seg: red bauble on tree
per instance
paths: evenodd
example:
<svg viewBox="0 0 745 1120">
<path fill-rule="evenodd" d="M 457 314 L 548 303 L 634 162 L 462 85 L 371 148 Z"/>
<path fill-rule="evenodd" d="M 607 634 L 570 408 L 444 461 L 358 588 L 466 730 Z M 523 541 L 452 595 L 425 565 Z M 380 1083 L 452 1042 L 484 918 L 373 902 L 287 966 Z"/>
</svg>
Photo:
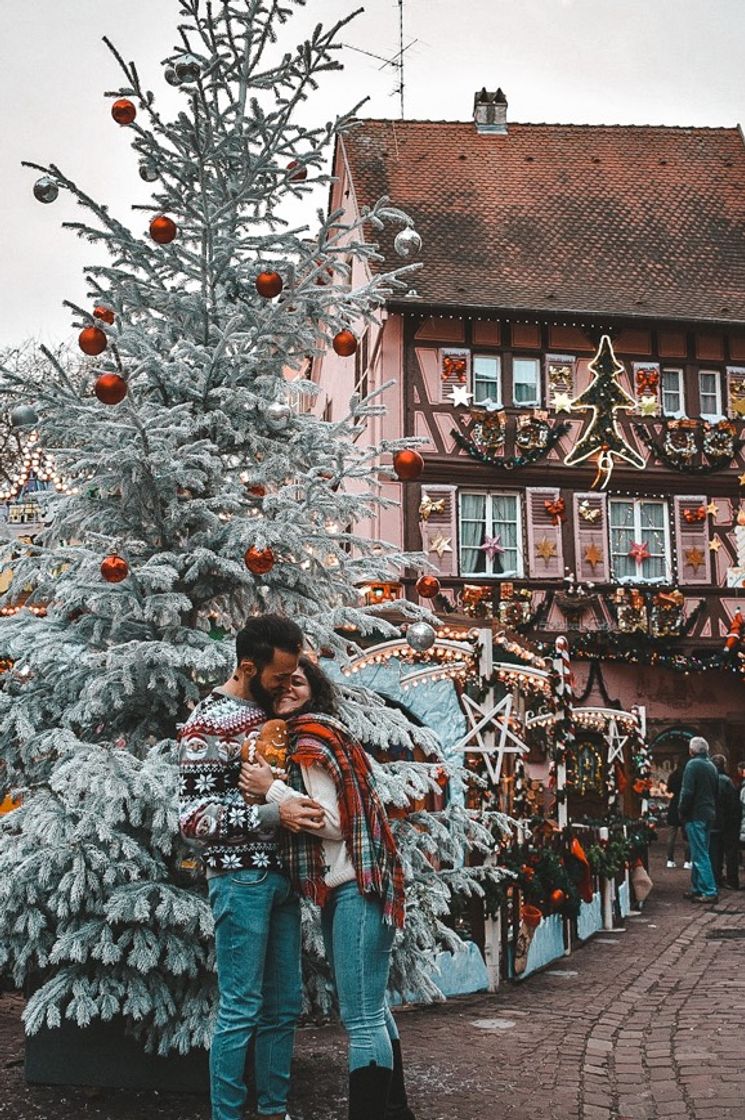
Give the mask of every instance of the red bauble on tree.
<svg viewBox="0 0 745 1120">
<path fill-rule="evenodd" d="M 123 126 L 131 124 L 135 120 L 137 113 L 136 108 L 132 101 L 126 98 L 122 98 L 115 101 L 111 107 L 111 114 L 113 118 L 119 125 Z"/>
<path fill-rule="evenodd" d="M 109 583 L 118 583 L 124 580 L 129 573 L 129 568 L 127 562 L 120 556 L 116 554 L 111 554 L 104 559 L 101 564 L 100 569 L 102 577 Z"/>
<path fill-rule="evenodd" d="M 266 495 L 267 491 L 265 486 L 262 484 L 253 484 L 248 487 L 248 492 L 251 496 L 262 500 Z"/>
<path fill-rule="evenodd" d="M 421 455 L 416 451 L 412 449 L 405 449 L 395 453 L 393 457 L 393 468 L 399 480 L 404 481 L 414 481 L 419 478 L 423 470 L 424 465 L 424 461 Z"/>
<path fill-rule="evenodd" d="M 154 241 L 160 244 L 168 244 L 174 240 L 178 231 L 176 224 L 173 220 L 165 215 L 159 215 L 152 220 L 149 227 L 150 235 Z"/>
<path fill-rule="evenodd" d="M 287 166 L 290 181 L 295 182 L 305 181 L 307 179 L 308 173 L 307 167 L 294 158 Z"/>
<path fill-rule="evenodd" d="M 551 892 L 550 899 L 552 907 L 557 909 L 564 905 L 566 901 L 566 895 L 564 891 L 557 888 Z"/>
<path fill-rule="evenodd" d="M 113 324 L 115 320 L 115 314 L 113 310 L 103 305 L 97 305 L 94 309 L 93 316 L 109 325 Z"/>
<path fill-rule="evenodd" d="M 358 344 L 357 339 L 353 332 L 346 328 L 335 335 L 332 343 L 334 351 L 339 355 L 343 357 L 347 357 L 352 355 L 356 352 Z"/>
<path fill-rule="evenodd" d="M 283 280 L 279 273 L 275 271 L 263 271 L 256 277 L 255 284 L 257 292 L 263 297 L 269 299 L 276 297 L 283 290 Z"/>
<path fill-rule="evenodd" d="M 95 356 L 101 354 L 106 348 L 108 344 L 108 340 L 105 332 L 98 327 L 90 326 L 83 329 L 79 334 L 78 343 L 81 350 L 88 356 Z"/>
<path fill-rule="evenodd" d="M 127 381 L 117 373 L 104 373 L 97 378 L 94 384 L 94 393 L 101 402 L 107 405 L 114 405 L 120 403 L 127 394 Z"/>
<path fill-rule="evenodd" d="M 262 575 L 268 573 L 274 565 L 275 561 L 274 553 L 270 548 L 260 549 L 252 546 L 246 552 L 244 556 L 244 561 L 247 568 L 255 575 Z"/>
<path fill-rule="evenodd" d="M 439 580 L 435 577 L 431 575 L 422 575 L 417 581 L 415 587 L 417 593 L 421 598 L 431 599 L 436 597 L 440 592 L 441 586 Z"/>
</svg>

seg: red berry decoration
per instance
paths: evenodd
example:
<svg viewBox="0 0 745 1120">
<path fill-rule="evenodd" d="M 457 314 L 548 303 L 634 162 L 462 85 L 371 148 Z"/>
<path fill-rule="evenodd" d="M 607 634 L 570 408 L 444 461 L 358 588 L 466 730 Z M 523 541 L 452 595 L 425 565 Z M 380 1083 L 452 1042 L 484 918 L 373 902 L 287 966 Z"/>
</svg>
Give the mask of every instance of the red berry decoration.
<svg viewBox="0 0 745 1120">
<path fill-rule="evenodd" d="M 103 305 L 99 305 L 94 308 L 93 316 L 109 325 L 113 324 L 115 320 L 115 314 L 113 310 Z"/>
<path fill-rule="evenodd" d="M 165 215 L 159 215 L 152 220 L 149 228 L 152 239 L 160 244 L 168 244 L 174 240 L 178 231 L 175 222 L 170 218 Z"/>
<path fill-rule="evenodd" d="M 564 905 L 566 901 L 566 895 L 564 891 L 557 888 L 551 892 L 550 899 L 552 906 L 557 909 Z"/>
<path fill-rule="evenodd" d="M 244 561 L 246 566 L 250 572 L 255 575 L 262 575 L 268 573 L 274 565 L 275 560 L 273 552 L 270 548 L 260 549 L 252 546 L 246 552 L 244 556 Z"/>
<path fill-rule="evenodd" d="M 269 299 L 276 297 L 283 290 L 283 281 L 281 276 L 276 271 L 263 271 L 256 277 L 255 284 L 257 292 L 263 297 Z"/>
<path fill-rule="evenodd" d="M 434 599 L 440 592 L 441 586 L 439 581 L 436 577 L 429 575 L 422 575 L 417 581 L 415 587 L 417 594 L 421 597 L 427 599 Z"/>
<path fill-rule="evenodd" d="M 307 167 L 298 161 L 293 159 L 287 166 L 290 181 L 295 182 L 305 181 L 307 179 L 308 173 Z"/>
<path fill-rule="evenodd" d="M 349 329 L 344 329 L 336 334 L 333 339 L 332 345 L 335 352 L 342 357 L 347 357 L 352 355 L 356 352 L 358 344 L 356 336 Z"/>
<path fill-rule="evenodd" d="M 116 554 L 111 554 L 104 559 L 101 564 L 100 569 L 103 579 L 110 583 L 118 583 L 124 580 L 129 573 L 129 567 L 127 563 L 123 558 Z"/>
<path fill-rule="evenodd" d="M 123 98 L 115 101 L 111 107 L 111 114 L 114 120 L 121 126 L 125 126 L 130 124 L 135 120 L 137 113 L 135 105 L 129 99 Z"/>
<path fill-rule="evenodd" d="M 97 378 L 94 385 L 94 393 L 101 402 L 107 405 L 115 405 L 121 402 L 127 395 L 127 382 L 117 373 L 104 373 Z"/>
<path fill-rule="evenodd" d="M 80 332 L 78 340 L 80 349 L 87 355 L 94 356 L 101 354 L 106 348 L 108 344 L 107 335 L 98 327 L 90 326 L 85 328 Z"/>
<path fill-rule="evenodd" d="M 419 478 L 423 470 L 424 465 L 424 461 L 421 455 L 415 450 L 406 449 L 396 452 L 393 457 L 393 468 L 399 480 L 404 481 L 414 481 Z"/>
</svg>

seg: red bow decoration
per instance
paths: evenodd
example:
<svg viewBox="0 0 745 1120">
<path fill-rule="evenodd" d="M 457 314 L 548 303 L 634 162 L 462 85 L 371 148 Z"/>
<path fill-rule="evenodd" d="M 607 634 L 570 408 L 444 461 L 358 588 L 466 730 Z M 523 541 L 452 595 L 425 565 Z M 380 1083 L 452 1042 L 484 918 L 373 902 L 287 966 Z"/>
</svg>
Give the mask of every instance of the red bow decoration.
<svg viewBox="0 0 745 1120">
<path fill-rule="evenodd" d="M 460 381 L 465 381 L 467 372 L 467 362 L 465 357 L 461 357 L 450 355 L 444 355 L 442 362 L 442 379 L 446 380 L 450 377 L 456 377 Z"/>
<path fill-rule="evenodd" d="M 643 394 L 648 393 L 655 394 L 659 385 L 659 370 L 652 368 L 650 369 L 640 369 L 636 371 L 636 382 L 638 393 Z"/>
<path fill-rule="evenodd" d="M 703 521 L 706 517 L 706 507 L 702 505 L 695 509 L 684 509 L 683 514 L 684 520 L 689 524 L 691 524 Z"/>
<path fill-rule="evenodd" d="M 560 498 L 555 501 L 547 500 L 544 501 L 544 507 L 546 511 L 550 516 L 553 524 L 558 525 L 565 520 L 565 502 L 563 498 Z"/>
<path fill-rule="evenodd" d="M 634 559 L 637 565 L 641 565 L 645 559 L 651 558 L 647 542 L 634 542 L 629 550 L 628 555 L 633 559 Z"/>
</svg>

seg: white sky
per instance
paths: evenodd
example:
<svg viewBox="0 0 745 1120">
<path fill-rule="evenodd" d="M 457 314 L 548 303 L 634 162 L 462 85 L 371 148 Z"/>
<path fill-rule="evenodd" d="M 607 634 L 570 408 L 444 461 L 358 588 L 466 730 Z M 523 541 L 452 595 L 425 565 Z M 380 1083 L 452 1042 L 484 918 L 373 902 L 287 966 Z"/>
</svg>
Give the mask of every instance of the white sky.
<svg viewBox="0 0 745 1120">
<path fill-rule="evenodd" d="M 406 116 L 419 119 L 469 119 L 475 89 L 503 87 L 509 100 L 509 118 L 522 122 L 611 123 L 731 126 L 745 119 L 745 85 L 742 62 L 745 45 L 745 2 L 739 0 L 430 0 L 405 0 L 405 41 L 418 40 L 406 53 Z M 59 227 L 62 220 L 77 220 L 81 213 L 63 191 L 54 205 L 36 203 L 30 190 L 37 173 L 19 166 L 22 159 L 57 163 L 73 180 L 126 221 L 130 203 L 147 201 L 147 188 L 139 178 L 125 130 L 113 123 L 103 91 L 120 85 L 118 68 L 100 39 L 107 33 L 127 59 L 135 59 L 145 86 L 155 91 L 161 113 L 179 105 L 180 95 L 164 83 L 160 61 L 176 42 L 177 0 L 136 0 L 106 5 L 97 0 L 0 0 L 2 140 L 0 147 L 0 346 L 19 344 L 30 336 L 52 344 L 70 337 L 70 314 L 61 305 L 63 299 L 84 300 L 81 266 L 92 261 L 90 247 Z M 330 76 L 315 101 L 319 122 L 369 96 L 365 116 L 398 116 L 394 74 L 369 57 L 348 50 L 343 74 Z M 365 10 L 342 35 L 343 41 L 389 58 L 398 48 L 398 6 L 396 0 L 368 0 Z M 315 22 L 334 19 L 352 10 L 347 0 L 308 0 L 307 9 L 293 21 L 289 40 L 295 44 Z"/>
</svg>

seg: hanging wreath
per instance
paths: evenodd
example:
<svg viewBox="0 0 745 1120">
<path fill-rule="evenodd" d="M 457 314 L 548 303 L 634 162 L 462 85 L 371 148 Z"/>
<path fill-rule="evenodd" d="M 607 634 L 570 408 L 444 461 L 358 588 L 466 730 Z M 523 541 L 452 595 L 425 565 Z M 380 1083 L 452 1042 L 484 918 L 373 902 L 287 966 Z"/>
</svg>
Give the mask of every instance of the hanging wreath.
<svg viewBox="0 0 745 1120">
<path fill-rule="evenodd" d="M 569 430 L 571 426 L 567 421 L 556 424 L 552 429 L 547 426 L 547 433 L 543 445 L 524 450 L 522 454 L 517 454 L 510 456 L 502 456 L 494 454 L 486 448 L 479 446 L 476 440 L 465 436 L 460 432 L 454 429 L 450 432 L 457 444 L 472 457 L 480 462 L 489 464 L 501 470 L 515 470 L 535 463 L 545 456 Z M 518 440 L 516 436 L 516 445 Z"/>
<path fill-rule="evenodd" d="M 743 440 L 737 438 L 735 425 L 731 421 L 723 420 L 714 425 L 696 420 L 667 421 L 662 445 L 657 441 L 647 427 L 641 424 L 633 424 L 636 432 L 658 461 L 679 472 L 695 475 L 706 475 L 723 470 L 730 466 L 736 454 L 744 445 Z M 708 457 L 709 463 L 692 463 L 699 451 Z"/>
</svg>

